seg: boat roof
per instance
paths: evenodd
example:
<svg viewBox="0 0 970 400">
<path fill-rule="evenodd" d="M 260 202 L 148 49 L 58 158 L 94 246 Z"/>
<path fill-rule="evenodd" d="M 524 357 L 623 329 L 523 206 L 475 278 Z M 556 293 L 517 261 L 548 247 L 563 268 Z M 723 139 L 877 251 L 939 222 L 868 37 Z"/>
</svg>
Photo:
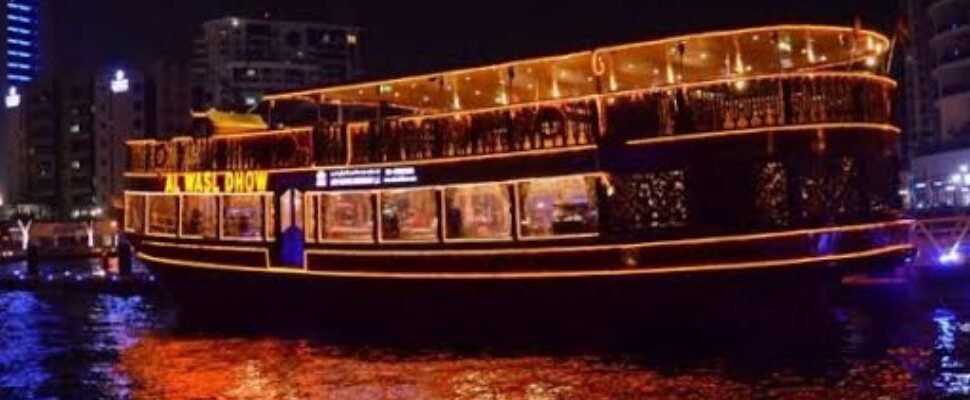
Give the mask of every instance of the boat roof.
<svg viewBox="0 0 970 400">
<path fill-rule="evenodd" d="M 742 79 L 775 74 L 827 70 L 865 65 L 873 72 L 879 71 L 886 61 L 890 43 L 888 37 L 873 31 L 859 28 L 815 25 L 775 25 L 755 28 L 709 32 L 613 46 L 559 55 L 508 62 L 485 66 L 268 95 L 263 100 L 272 104 L 288 101 L 308 102 L 331 105 L 376 106 L 381 104 L 422 115 L 493 108 L 594 95 L 733 79 Z"/>
</svg>

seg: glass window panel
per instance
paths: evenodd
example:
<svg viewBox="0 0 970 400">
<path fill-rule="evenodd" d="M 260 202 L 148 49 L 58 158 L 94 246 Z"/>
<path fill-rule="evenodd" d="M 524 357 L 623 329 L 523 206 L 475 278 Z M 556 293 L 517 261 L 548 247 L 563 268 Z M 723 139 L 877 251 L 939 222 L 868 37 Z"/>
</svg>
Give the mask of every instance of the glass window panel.
<svg viewBox="0 0 970 400">
<path fill-rule="evenodd" d="M 567 178 L 551 179 L 520 183 L 519 187 L 520 211 L 520 231 L 523 237 L 534 238 L 597 233 L 599 220 L 596 191 L 596 179 L 591 177 L 569 177 Z"/>
<path fill-rule="evenodd" d="M 438 240 L 439 215 L 438 208 L 437 191 L 431 190 L 424 190 L 420 191 L 407 191 L 382 193 L 381 198 L 381 239 L 387 241 L 414 241 L 433 242 Z"/>
<path fill-rule="evenodd" d="M 223 233 L 225 237 L 235 238 L 258 239 L 263 237 L 264 229 L 263 219 L 264 211 L 263 196 L 247 195 L 243 196 L 223 196 Z"/>
<path fill-rule="evenodd" d="M 145 196 L 141 195 L 128 195 L 127 198 L 125 213 L 125 224 L 126 230 L 137 233 L 141 233 L 144 231 L 145 213 Z"/>
<path fill-rule="evenodd" d="M 373 242 L 374 224 L 373 206 L 370 193 L 344 193 L 342 194 L 327 194 L 322 196 L 321 235 L 323 239 L 335 241 L 350 241 Z"/>
<path fill-rule="evenodd" d="M 308 194 L 304 198 L 305 207 L 304 208 L 304 223 L 306 227 L 305 233 L 306 235 L 306 241 L 315 242 L 317 237 L 317 201 L 320 196 Z"/>
<path fill-rule="evenodd" d="M 204 196 L 188 195 L 183 197 L 182 218 L 182 235 L 186 236 L 201 237 L 209 239 L 217 238 L 217 221 L 218 213 L 217 198 L 213 196 Z"/>
<path fill-rule="evenodd" d="M 276 208 L 273 204 L 273 195 L 264 196 L 264 212 L 266 219 L 264 230 L 265 235 L 270 239 L 275 238 L 277 214 Z"/>
<path fill-rule="evenodd" d="M 178 196 L 148 196 L 149 218 L 149 222 L 148 229 L 149 233 L 160 234 L 173 235 L 177 233 L 178 208 Z"/>
<path fill-rule="evenodd" d="M 294 207 L 293 201 L 294 194 L 292 190 L 291 190 L 284 193 L 280 198 L 280 210 L 281 226 L 284 231 L 293 225 L 294 219 L 293 211 Z"/>
<path fill-rule="evenodd" d="M 507 185 L 481 185 L 446 189 L 446 236 L 450 239 L 462 239 L 483 240 L 487 239 L 510 240 L 512 223 L 510 194 Z"/>
</svg>

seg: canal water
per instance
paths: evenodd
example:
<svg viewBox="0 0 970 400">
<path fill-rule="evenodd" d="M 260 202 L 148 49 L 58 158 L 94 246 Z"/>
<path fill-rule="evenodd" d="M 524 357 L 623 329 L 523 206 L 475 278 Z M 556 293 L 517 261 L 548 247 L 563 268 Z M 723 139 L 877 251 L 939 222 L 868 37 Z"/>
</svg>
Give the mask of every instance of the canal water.
<svg viewBox="0 0 970 400">
<path fill-rule="evenodd" d="M 812 313 L 794 309 L 776 317 L 778 326 L 745 335 L 686 335 L 678 337 L 644 335 L 623 346 L 608 349 L 576 343 L 560 348 L 527 344 L 503 345 L 505 339 L 497 337 L 494 346 L 433 345 L 433 340 L 420 345 L 342 344 L 305 333 L 214 330 L 181 325 L 174 307 L 162 298 L 87 294 L 0 292 L 0 399 L 652 399 L 881 399 L 970 398 L 970 279 L 949 278 L 945 284 L 927 283 L 846 289 L 827 298 L 810 330 L 797 321 Z M 697 316 L 696 329 L 705 330 L 703 316 Z"/>
</svg>

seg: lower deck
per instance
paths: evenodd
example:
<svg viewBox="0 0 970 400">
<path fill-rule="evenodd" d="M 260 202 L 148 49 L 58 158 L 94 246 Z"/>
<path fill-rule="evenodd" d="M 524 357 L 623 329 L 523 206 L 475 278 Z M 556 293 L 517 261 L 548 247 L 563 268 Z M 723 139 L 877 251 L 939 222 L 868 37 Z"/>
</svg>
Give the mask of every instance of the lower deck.
<svg viewBox="0 0 970 400">
<path fill-rule="evenodd" d="M 434 280 L 468 280 L 574 278 L 679 275 L 695 273 L 783 270 L 813 267 L 827 267 L 876 259 L 894 258 L 900 261 L 914 250 L 908 241 L 912 223 L 906 221 L 742 235 L 636 243 L 595 243 L 587 241 L 571 245 L 547 245 L 525 248 L 503 247 L 456 250 L 341 250 L 318 246 L 304 248 L 302 264 L 295 266 L 284 266 L 274 262 L 274 248 L 266 245 L 195 243 L 169 239 L 144 239 L 137 242 L 139 258 L 153 264 L 212 270 L 341 278 Z"/>
</svg>

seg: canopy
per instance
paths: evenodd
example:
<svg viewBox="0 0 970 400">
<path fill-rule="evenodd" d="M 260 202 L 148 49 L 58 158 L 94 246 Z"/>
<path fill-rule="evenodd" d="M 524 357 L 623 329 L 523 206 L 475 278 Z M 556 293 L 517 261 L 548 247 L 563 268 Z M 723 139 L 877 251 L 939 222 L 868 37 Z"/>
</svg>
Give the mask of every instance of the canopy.
<svg viewBox="0 0 970 400">
<path fill-rule="evenodd" d="M 269 103 L 296 101 L 335 105 L 374 106 L 382 104 L 418 115 L 430 115 L 449 112 L 477 110 L 601 94 L 775 74 L 856 67 L 860 65 L 875 72 L 884 65 L 890 42 L 886 37 L 875 32 L 854 28 L 806 25 L 782 25 L 768 27 L 707 33 L 603 48 L 568 54 L 402 78 L 276 94 L 264 97 Z"/>
</svg>

